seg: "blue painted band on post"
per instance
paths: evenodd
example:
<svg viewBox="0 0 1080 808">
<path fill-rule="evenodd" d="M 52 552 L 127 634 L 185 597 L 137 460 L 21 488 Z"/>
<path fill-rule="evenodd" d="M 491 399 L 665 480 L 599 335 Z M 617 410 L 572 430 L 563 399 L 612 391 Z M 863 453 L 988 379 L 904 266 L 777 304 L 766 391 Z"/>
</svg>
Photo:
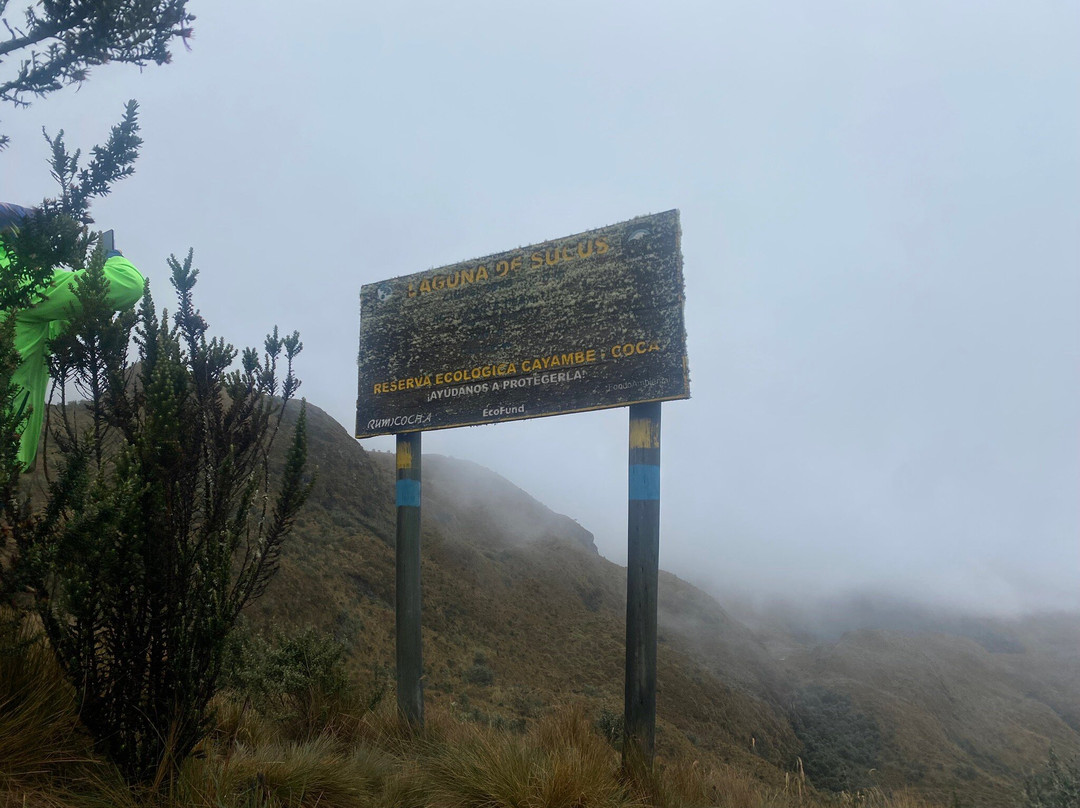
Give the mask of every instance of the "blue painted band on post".
<svg viewBox="0 0 1080 808">
<path fill-rule="evenodd" d="M 629 468 L 629 500 L 643 500 L 658 501 L 660 497 L 660 465 L 631 464 Z"/>
<path fill-rule="evenodd" d="M 399 507 L 420 507 L 421 485 L 419 480 L 400 479 L 396 481 L 396 505 Z"/>
</svg>

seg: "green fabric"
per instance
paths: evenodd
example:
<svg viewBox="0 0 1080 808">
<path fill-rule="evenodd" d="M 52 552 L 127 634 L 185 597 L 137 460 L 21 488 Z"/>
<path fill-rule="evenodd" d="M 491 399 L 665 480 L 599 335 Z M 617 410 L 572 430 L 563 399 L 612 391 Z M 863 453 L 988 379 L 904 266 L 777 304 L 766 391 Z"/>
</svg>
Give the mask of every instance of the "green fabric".
<svg viewBox="0 0 1080 808">
<path fill-rule="evenodd" d="M 48 340 L 60 334 L 67 323 L 67 318 L 77 310 L 78 302 L 73 290 L 73 284 L 86 270 L 55 270 L 49 285 L 39 296 L 37 302 L 15 313 L 15 346 L 22 360 L 12 380 L 19 390 L 14 408 L 28 410 L 28 418 L 20 439 L 19 459 L 25 470 L 29 469 L 36 456 L 45 409 L 45 402 L 49 381 L 46 348 Z M 143 295 L 145 279 L 130 261 L 122 256 L 114 256 L 105 261 L 104 272 L 109 282 L 109 299 L 115 309 L 120 310 L 133 306 Z M 10 266 L 6 254 L 0 248 L 0 272 Z"/>
</svg>

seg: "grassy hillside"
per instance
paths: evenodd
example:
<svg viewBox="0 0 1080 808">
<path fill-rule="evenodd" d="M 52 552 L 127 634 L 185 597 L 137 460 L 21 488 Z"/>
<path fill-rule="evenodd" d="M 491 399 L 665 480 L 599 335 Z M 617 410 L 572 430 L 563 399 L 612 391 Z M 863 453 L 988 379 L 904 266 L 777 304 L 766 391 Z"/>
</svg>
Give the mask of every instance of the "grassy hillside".
<svg viewBox="0 0 1080 808">
<path fill-rule="evenodd" d="M 574 700 L 593 716 L 621 715 L 626 570 L 597 555 L 590 533 L 568 518 L 553 513 L 521 490 L 481 466 L 425 455 L 422 545 L 423 611 L 426 701 L 495 726 L 526 728 L 555 706 Z M 319 483 L 285 558 L 281 575 L 251 617 L 281 627 L 313 624 L 327 629 L 353 646 L 352 662 L 359 672 L 383 671 L 393 665 L 393 457 L 364 451 L 331 419 L 313 408 L 308 420 Z M 707 596 L 674 576 L 662 575 L 658 749 L 669 756 L 697 748 L 722 760 L 740 762 L 766 777 L 783 778 L 783 769 L 794 764 L 799 745 L 784 715 L 778 683 L 764 648 Z M 705 638 L 697 655 L 685 638 L 691 633 Z"/>
<path fill-rule="evenodd" d="M 579 706 L 552 710 L 525 732 L 507 731 L 432 708 L 423 732 L 405 731 L 389 702 L 371 710 L 356 702 L 356 691 L 308 693 L 301 709 L 262 711 L 246 699 L 218 698 L 214 728 L 173 778 L 161 780 L 141 794 L 126 788 L 117 770 L 98 757 L 77 719 L 72 689 L 43 645 L 22 645 L 18 654 L 5 644 L 0 659 L 0 806 L 27 808 L 690 808 L 722 805 L 726 808 L 935 808 L 911 795 L 888 796 L 879 791 L 822 799 L 798 776 L 778 785 L 767 785 L 735 766 L 703 765 L 699 759 L 681 758 L 652 771 L 628 776 L 620 770 L 618 754 Z"/>
<path fill-rule="evenodd" d="M 869 602 L 847 602 L 816 623 L 805 609 L 798 620 L 776 614 L 750 624 L 734 618 L 706 593 L 671 574 L 661 572 L 657 750 L 665 780 L 638 794 L 617 779 L 617 752 L 601 736 L 617 734 L 622 708 L 625 569 L 598 555 L 590 532 L 570 518 L 554 513 L 508 481 L 474 463 L 424 456 L 422 556 L 425 694 L 436 740 L 409 741 L 394 734 L 392 710 L 369 714 L 355 704 L 333 707 L 298 736 L 236 704 L 223 703 L 223 725 L 200 753 L 205 772 L 185 775 L 229 781 L 240 765 L 236 789 L 272 771 L 312 772 L 359 766 L 358 804 L 544 805 L 543 798 L 463 797 L 438 777 L 452 777 L 455 754 L 475 763 L 476 777 L 502 777 L 504 764 L 539 773 L 588 764 L 600 798 L 549 804 L 789 806 L 842 805 L 915 806 L 919 795 L 938 805 L 1015 806 L 1024 774 L 1043 764 L 1052 745 L 1066 757 L 1080 750 L 1080 621 L 1072 616 L 1005 621 L 947 619 Z M 281 573 L 247 616 L 251 629 L 290 633 L 313 626 L 343 641 L 359 694 L 371 693 L 391 679 L 394 654 L 394 475 L 391 455 L 365 452 L 329 415 L 309 408 L 310 457 L 318 484 L 283 554 Z M 61 716 L 59 756 L 99 770 L 71 725 L 70 706 L 49 713 Z M 173 804 L 308 804 L 303 801 L 200 801 L 192 795 Z M 559 756 L 558 739 L 573 736 L 576 763 Z M 410 779 L 426 783 L 423 794 L 405 787 Z M 539 788 L 525 773 L 515 788 Z M 71 701 L 62 691 L 45 702 Z"/>
<path fill-rule="evenodd" d="M 727 614 L 712 597 L 671 574 L 660 574 L 660 665 L 658 679 L 658 753 L 663 757 L 691 755 L 744 767 L 764 780 L 778 781 L 805 761 L 823 784 L 834 788 L 914 786 L 935 799 L 968 798 L 976 805 L 1012 805 L 1024 773 L 1044 762 L 1051 743 L 1065 754 L 1080 749 L 1080 659 L 1076 652 L 1080 621 L 1034 619 L 1009 625 L 984 620 L 930 627 L 906 617 L 886 631 L 844 626 L 829 636 L 775 623 L 752 630 Z M 557 706 L 571 701 L 595 717 L 621 715 L 625 569 L 597 555 L 590 533 L 571 519 L 555 514 L 509 482 L 476 464 L 435 456 L 424 456 L 423 554 L 425 686 L 428 702 L 481 723 L 523 730 Z M 389 669 L 393 659 L 393 465 L 391 455 L 364 452 L 334 420 L 314 408 L 311 414 L 312 455 L 321 479 L 270 596 L 256 610 L 257 619 L 283 624 L 324 626 L 351 644 L 356 670 Z M 821 743 L 822 731 L 835 740 Z M 1058 649 L 1072 641 L 1064 657 Z"/>
<path fill-rule="evenodd" d="M 973 805 L 1011 805 L 1022 774 L 1041 767 L 1051 747 L 1069 757 L 1080 751 L 1075 712 L 1080 704 L 1080 666 L 1066 658 L 1075 655 L 1076 618 L 1048 617 L 1023 621 L 968 621 L 963 633 L 917 630 L 854 630 L 834 639 L 806 645 L 785 657 L 784 666 L 802 694 L 813 688 L 847 700 L 853 713 L 872 717 L 879 733 L 872 761 L 878 783 L 915 785 L 927 794 L 943 799 L 956 792 L 967 796 Z"/>
</svg>

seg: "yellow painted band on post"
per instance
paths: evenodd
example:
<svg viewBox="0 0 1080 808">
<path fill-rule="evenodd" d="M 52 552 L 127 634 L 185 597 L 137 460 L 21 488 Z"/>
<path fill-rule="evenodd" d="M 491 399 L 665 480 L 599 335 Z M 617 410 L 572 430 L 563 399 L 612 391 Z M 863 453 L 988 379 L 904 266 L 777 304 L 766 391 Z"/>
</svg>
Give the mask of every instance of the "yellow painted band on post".
<svg viewBox="0 0 1080 808">
<path fill-rule="evenodd" d="M 413 468 L 413 463 L 411 445 L 404 441 L 399 441 L 396 448 L 396 467 L 400 470 Z"/>
<path fill-rule="evenodd" d="M 630 449 L 655 449 L 660 447 L 660 432 L 658 423 L 650 419 L 630 419 L 629 445 Z"/>
</svg>

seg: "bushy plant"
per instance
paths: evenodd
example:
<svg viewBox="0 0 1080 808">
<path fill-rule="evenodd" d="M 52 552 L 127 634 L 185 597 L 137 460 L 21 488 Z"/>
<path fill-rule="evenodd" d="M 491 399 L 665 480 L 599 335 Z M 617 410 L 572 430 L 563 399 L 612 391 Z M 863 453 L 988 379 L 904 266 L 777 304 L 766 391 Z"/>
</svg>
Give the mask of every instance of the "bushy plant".
<svg viewBox="0 0 1080 808">
<path fill-rule="evenodd" d="M 315 696 L 333 697 L 342 695 L 350 686 L 345 667 L 345 646 L 331 636 L 309 627 L 294 635 L 278 633 L 269 638 L 262 634 L 248 630 L 238 633 L 229 641 L 228 656 L 222 684 L 243 698 L 249 699 L 260 711 L 280 716 L 300 713 Z"/>
<path fill-rule="evenodd" d="M 857 710 L 848 696 L 822 687 L 815 686 L 801 690 L 796 699 L 791 723 L 803 747 L 802 759 L 806 774 L 815 787 L 836 791 L 849 791 L 868 785 L 868 772 L 879 766 L 882 743 L 881 732 L 873 719 Z"/>
<path fill-rule="evenodd" d="M 1018 808 L 1080 808 L 1080 760 L 1064 761 L 1051 749 L 1044 769 L 1025 778 L 1022 798 L 1018 804 Z"/>
<path fill-rule="evenodd" d="M 494 672 L 488 664 L 486 655 L 481 652 L 477 652 L 474 656 L 473 665 L 463 673 L 463 678 L 467 683 L 482 686 L 490 686 L 494 684 L 495 676 Z"/>
<path fill-rule="evenodd" d="M 131 782 L 147 783 L 174 770 L 207 730 L 207 708 L 217 688 L 226 638 L 244 606 L 262 594 L 277 569 L 281 546 L 311 487 L 306 475 L 306 437 L 303 405 L 276 483 L 271 472 L 271 450 L 285 407 L 298 388 L 292 362 L 302 348 L 298 335 L 267 337 L 264 355 L 245 350 L 240 371 L 229 369 L 238 352 L 220 339 L 212 339 L 191 297 L 197 276 L 190 252 L 185 261 L 169 260 L 179 304 L 172 323 L 158 315 L 148 291 L 139 312 L 114 314 L 104 301 L 105 277 L 92 265 L 77 289 L 82 311 L 53 345 L 52 370 L 60 388 L 79 389 L 89 401 L 74 404 L 61 397 L 54 433 L 59 456 L 46 507 L 17 536 L 23 583 L 31 589 L 51 646 L 77 690 L 80 716 L 105 752 Z M 133 328 L 138 333 L 139 366 L 129 366 L 125 348 Z"/>
<path fill-rule="evenodd" d="M 614 748 L 621 748 L 624 734 L 624 715 L 604 707 L 593 724 L 596 729 Z"/>
<path fill-rule="evenodd" d="M 0 229 L 0 367 L 0 521 L 8 527 L 0 534 L 0 591 L 10 588 L 10 567 L 14 554 L 13 524 L 28 518 L 25 504 L 20 498 L 19 434 L 25 425 L 27 413 L 15 406 L 19 389 L 11 382 L 21 359 L 14 347 L 15 319 L 11 313 L 34 302 L 52 278 L 55 268 L 79 269 L 102 257 L 93 252 L 99 241 L 97 234 L 89 230 L 91 201 L 108 195 L 117 181 L 131 175 L 143 140 L 139 137 L 138 104 L 129 100 L 120 122 L 113 127 L 105 143 L 91 148 L 91 159 L 82 166 L 80 149 L 69 153 L 62 129 L 55 137 L 45 136 L 50 148 L 50 168 L 59 186 L 59 196 L 46 198 L 14 228 Z"/>
</svg>

